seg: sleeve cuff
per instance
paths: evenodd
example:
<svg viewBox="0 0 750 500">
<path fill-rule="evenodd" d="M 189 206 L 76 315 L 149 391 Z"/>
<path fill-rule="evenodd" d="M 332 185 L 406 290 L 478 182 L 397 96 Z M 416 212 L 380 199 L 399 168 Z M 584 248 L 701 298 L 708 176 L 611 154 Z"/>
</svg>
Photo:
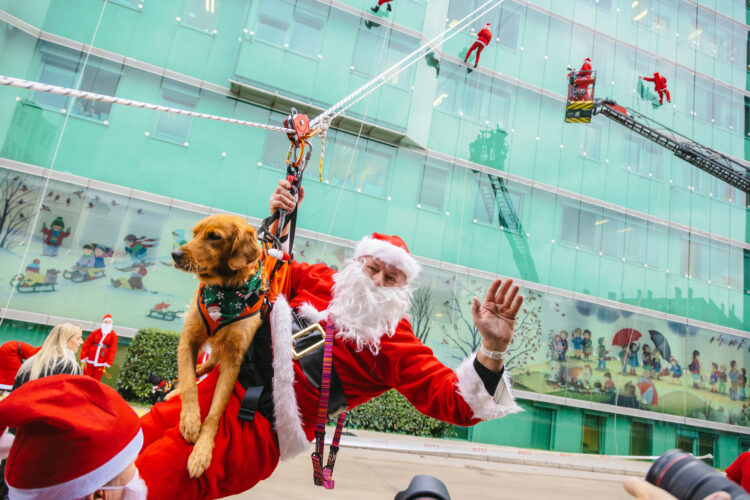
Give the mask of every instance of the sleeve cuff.
<svg viewBox="0 0 750 500">
<path fill-rule="evenodd" d="M 501 380 L 505 370 L 503 365 L 499 373 L 495 373 L 487 368 L 479 362 L 475 355 L 473 363 L 474 368 L 482 381 L 487 391 L 490 395 L 494 394 Z"/>
<path fill-rule="evenodd" d="M 476 354 L 465 359 L 455 370 L 457 377 L 457 391 L 473 412 L 473 417 L 482 420 L 490 420 L 502 417 L 506 415 L 523 411 L 515 402 L 511 390 L 510 377 L 504 369 L 502 375 L 492 374 L 498 378 L 494 392 L 490 392 L 474 365 Z M 491 374 L 493 372 L 486 370 Z"/>
</svg>

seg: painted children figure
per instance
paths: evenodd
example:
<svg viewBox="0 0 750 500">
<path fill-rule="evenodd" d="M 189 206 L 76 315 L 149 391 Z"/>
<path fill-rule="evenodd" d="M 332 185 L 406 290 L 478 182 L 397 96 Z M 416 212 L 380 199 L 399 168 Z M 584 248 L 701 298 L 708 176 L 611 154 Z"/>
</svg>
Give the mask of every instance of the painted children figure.
<svg viewBox="0 0 750 500">
<path fill-rule="evenodd" d="M 41 231 L 45 236 L 43 243 L 43 255 L 54 257 L 58 255 L 58 250 L 62 243 L 63 239 L 70 235 L 70 228 L 64 230 L 64 222 L 62 218 L 58 216 L 51 222 L 51 228 L 47 228 L 46 223 L 43 223 Z"/>
<path fill-rule="evenodd" d="M 739 400 L 745 400 L 746 396 L 745 387 L 747 385 L 746 370 L 745 368 L 741 368 L 738 382 L 739 386 Z"/>
<path fill-rule="evenodd" d="M 692 377 L 693 388 L 699 388 L 701 379 L 701 374 L 700 376 L 701 368 L 699 359 L 700 353 L 698 350 L 694 350 L 692 356 L 692 360 L 688 367 Z"/>
<path fill-rule="evenodd" d="M 720 374 L 719 368 L 717 363 L 713 362 L 711 365 L 711 369 L 709 379 L 710 392 L 717 392 L 716 386 L 719 380 Z"/>
<path fill-rule="evenodd" d="M 630 375 L 636 375 L 636 370 L 639 366 L 638 353 L 640 349 L 639 345 L 635 342 L 631 342 L 629 346 L 628 357 L 628 361 L 629 371 Z"/>
<path fill-rule="evenodd" d="M 652 355 L 650 346 L 648 344 L 644 344 L 642 347 L 641 357 L 643 369 L 643 376 L 650 378 L 652 377 L 652 366 L 651 361 Z"/>
<path fill-rule="evenodd" d="M 682 376 L 682 371 L 681 367 L 673 356 L 670 359 L 670 366 L 669 370 L 670 370 L 673 382 L 679 383 L 679 380 Z"/>
<path fill-rule="evenodd" d="M 554 352 L 554 360 L 559 361 L 564 361 L 564 348 L 561 336 L 558 334 L 554 336 L 554 342 L 553 346 Z"/>
<path fill-rule="evenodd" d="M 95 262 L 93 267 L 96 269 L 103 269 L 106 265 L 104 260 L 107 252 L 107 249 L 101 245 L 96 245 L 94 249 L 94 258 Z"/>
<path fill-rule="evenodd" d="M 573 333 L 572 339 L 573 349 L 573 359 L 581 359 L 582 347 L 583 340 L 581 328 L 577 328 Z"/>
<path fill-rule="evenodd" d="M 582 346 L 584 361 L 590 361 L 590 358 L 593 353 L 593 343 L 591 339 L 591 331 L 587 329 L 583 332 Z"/>
<path fill-rule="evenodd" d="M 728 374 L 731 383 L 730 388 L 730 400 L 738 400 L 739 392 L 739 384 L 738 386 L 739 378 L 739 372 L 735 359 L 730 362 L 730 370 Z"/>
<path fill-rule="evenodd" d="M 94 245 L 89 243 L 83 245 L 82 250 L 82 255 L 76 263 L 73 270 L 74 274 L 82 275 L 85 274 L 91 274 L 90 271 L 94 266 L 95 262 L 95 258 L 93 254 L 94 250 Z"/>
<path fill-rule="evenodd" d="M 25 272 L 21 286 L 31 286 L 37 284 L 43 283 L 44 277 L 40 272 L 40 259 L 35 259 L 26 267 Z"/>
<path fill-rule="evenodd" d="M 604 392 L 610 393 L 614 393 L 616 389 L 615 385 L 612 379 L 612 376 L 610 372 L 606 372 L 604 375 L 605 380 L 603 388 Z"/>
<path fill-rule="evenodd" d="M 651 363 L 652 371 L 652 376 L 658 379 L 662 378 L 661 377 L 661 354 L 658 349 L 654 349 L 652 353 Z"/>
<path fill-rule="evenodd" d="M 567 331 L 563 330 L 561 330 L 560 335 L 563 348 L 562 357 L 561 361 L 566 361 L 566 354 L 568 349 L 567 334 L 568 336 Z"/>
<path fill-rule="evenodd" d="M 718 392 L 722 394 L 726 394 L 726 384 L 728 379 L 727 372 L 726 364 L 722 364 L 720 367 L 719 381 L 718 386 Z"/>
<path fill-rule="evenodd" d="M 598 344 L 597 349 L 598 363 L 597 370 L 601 370 L 606 371 L 607 368 L 606 365 L 608 351 L 604 345 L 605 339 L 604 337 L 598 337 Z"/>
</svg>

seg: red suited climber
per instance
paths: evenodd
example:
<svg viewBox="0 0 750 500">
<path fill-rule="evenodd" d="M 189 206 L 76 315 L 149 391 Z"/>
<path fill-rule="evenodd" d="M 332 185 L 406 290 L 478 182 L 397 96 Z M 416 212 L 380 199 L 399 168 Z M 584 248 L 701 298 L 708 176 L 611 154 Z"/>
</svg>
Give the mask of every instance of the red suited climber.
<svg viewBox="0 0 750 500">
<path fill-rule="evenodd" d="M 23 362 L 38 352 L 42 348 L 32 346 L 24 342 L 18 341 L 12 341 L 4 343 L 0 347 L 0 391 L 9 391 L 12 389 L 16 375 Z"/>
<path fill-rule="evenodd" d="M 671 96 L 669 91 L 667 87 L 667 82 L 666 78 L 659 73 L 655 72 L 652 78 L 646 77 L 641 77 L 644 81 L 653 82 L 655 87 L 655 91 L 659 94 L 659 105 L 663 104 L 663 98 L 666 93 L 667 102 L 671 104 Z"/>
<path fill-rule="evenodd" d="M 377 6 L 371 7 L 371 10 L 375 13 L 377 13 L 382 5 L 386 3 L 386 7 L 389 12 L 393 10 L 392 9 L 391 4 L 392 0 L 378 0 Z"/>
<path fill-rule="evenodd" d="M 477 50 L 476 54 L 474 67 L 477 67 L 482 50 L 489 44 L 492 39 L 492 34 L 489 28 L 491 23 L 486 23 L 482 30 L 481 29 L 477 35 L 477 39 L 468 50 L 464 60 L 464 62 L 467 62 L 471 54 L 475 49 Z"/>
<path fill-rule="evenodd" d="M 102 319 L 101 327 L 90 334 L 85 340 L 81 349 L 81 362 L 85 363 L 84 375 L 88 375 L 97 380 L 100 380 L 106 368 L 111 367 L 115 359 L 117 348 L 118 338 L 112 327 L 113 324 L 111 315 L 107 314 Z"/>
<path fill-rule="evenodd" d="M 571 72 L 568 76 L 570 84 L 574 86 L 573 93 L 571 100 L 579 101 L 590 100 L 589 89 L 589 85 L 591 84 L 592 70 L 591 59 L 586 57 L 580 69 L 576 72 L 569 65 L 568 68 Z"/>
</svg>

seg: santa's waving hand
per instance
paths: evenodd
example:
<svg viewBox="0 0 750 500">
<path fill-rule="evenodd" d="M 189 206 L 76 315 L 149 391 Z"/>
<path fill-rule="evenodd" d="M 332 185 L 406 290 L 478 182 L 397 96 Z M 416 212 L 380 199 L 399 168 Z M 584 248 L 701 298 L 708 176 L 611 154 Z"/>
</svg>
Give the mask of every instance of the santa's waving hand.
<svg viewBox="0 0 750 500">
<path fill-rule="evenodd" d="M 477 355 L 477 360 L 491 371 L 498 372 L 502 369 L 504 354 L 512 339 L 516 321 L 516 316 L 523 302 L 523 296 L 518 295 L 519 287 L 514 285 L 512 279 L 503 280 L 498 278 L 490 286 L 484 299 L 481 303 L 477 297 L 473 297 L 472 310 L 474 323 L 482 337 L 482 345 Z"/>
</svg>

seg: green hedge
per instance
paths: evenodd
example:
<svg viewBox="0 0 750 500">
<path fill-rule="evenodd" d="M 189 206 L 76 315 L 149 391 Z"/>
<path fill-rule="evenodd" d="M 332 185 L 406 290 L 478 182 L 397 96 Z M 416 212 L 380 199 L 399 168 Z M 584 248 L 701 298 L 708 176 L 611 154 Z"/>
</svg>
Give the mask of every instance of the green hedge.
<svg viewBox="0 0 750 500">
<path fill-rule="evenodd" d="M 357 429 L 366 429 L 385 432 L 400 433 L 419 436 L 444 437 L 456 437 L 455 427 L 451 424 L 425 416 L 415 409 L 407 399 L 395 390 L 391 390 L 347 412 L 345 426 Z"/>
<path fill-rule="evenodd" d="M 128 354 L 119 377 L 117 389 L 126 400 L 140 403 L 149 404 L 152 386 L 147 380 L 150 374 L 155 374 L 166 380 L 171 380 L 177 378 L 177 349 L 180 332 L 150 328 L 139 330 L 129 347 Z"/>
</svg>

